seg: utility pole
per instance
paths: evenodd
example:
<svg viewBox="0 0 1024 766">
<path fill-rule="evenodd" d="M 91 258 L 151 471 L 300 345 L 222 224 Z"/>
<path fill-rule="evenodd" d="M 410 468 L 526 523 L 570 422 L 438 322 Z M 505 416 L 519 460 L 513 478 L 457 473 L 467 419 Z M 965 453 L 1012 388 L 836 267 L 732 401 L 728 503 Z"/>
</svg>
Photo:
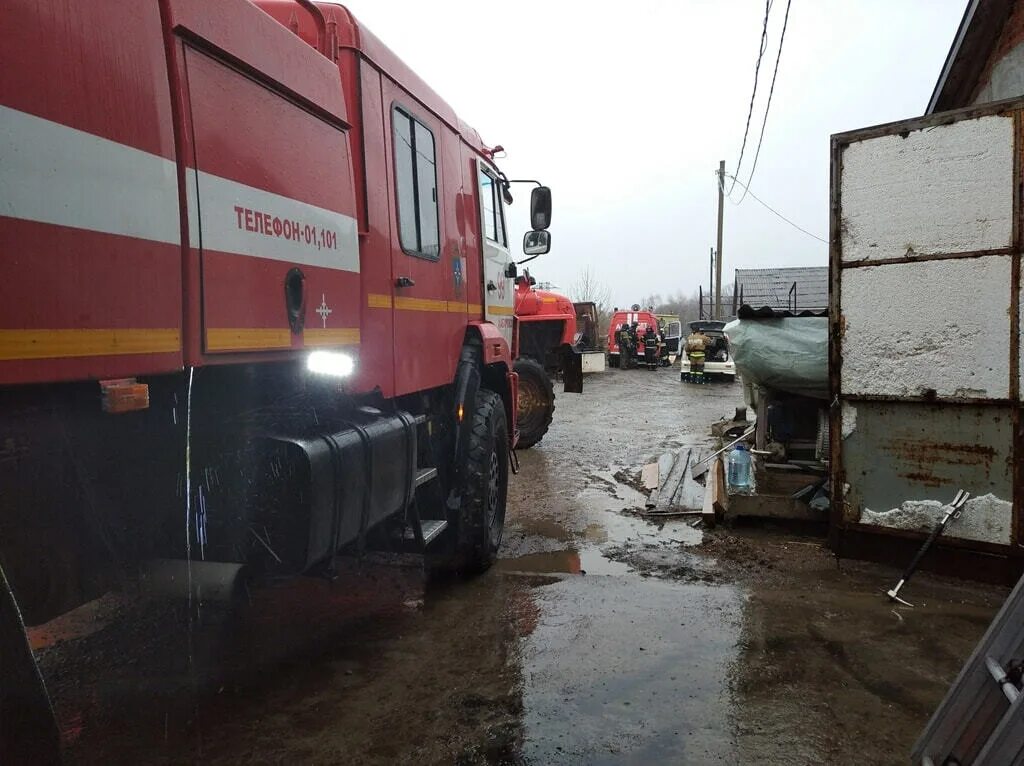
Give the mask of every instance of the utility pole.
<svg viewBox="0 0 1024 766">
<path fill-rule="evenodd" d="M 707 314 L 707 319 L 713 319 L 713 306 L 712 304 L 714 292 L 714 285 L 715 249 L 710 247 L 709 281 L 709 285 L 708 300 L 709 304 Z"/>
<path fill-rule="evenodd" d="M 722 269 L 723 220 L 725 163 L 723 159 L 719 164 L 718 177 L 718 206 L 717 247 L 715 251 L 716 272 L 715 291 L 715 319 L 722 319 L 721 291 Z"/>
</svg>

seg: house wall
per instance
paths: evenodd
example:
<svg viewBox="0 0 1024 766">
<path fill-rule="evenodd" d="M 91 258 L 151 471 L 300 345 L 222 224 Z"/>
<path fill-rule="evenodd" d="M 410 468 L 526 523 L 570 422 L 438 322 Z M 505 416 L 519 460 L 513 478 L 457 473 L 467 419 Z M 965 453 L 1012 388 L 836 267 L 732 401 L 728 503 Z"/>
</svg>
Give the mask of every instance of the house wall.
<svg viewBox="0 0 1024 766">
<path fill-rule="evenodd" d="M 971 101 L 972 105 L 1024 96 L 1024 3 L 1016 2 L 1010 14 L 978 80 Z"/>
</svg>

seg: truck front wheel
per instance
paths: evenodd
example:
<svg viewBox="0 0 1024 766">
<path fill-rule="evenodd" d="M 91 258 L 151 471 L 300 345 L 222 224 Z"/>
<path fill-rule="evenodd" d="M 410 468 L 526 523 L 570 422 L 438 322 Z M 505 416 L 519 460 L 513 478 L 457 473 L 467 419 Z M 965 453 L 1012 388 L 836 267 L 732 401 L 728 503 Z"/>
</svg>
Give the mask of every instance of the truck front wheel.
<svg viewBox="0 0 1024 766">
<path fill-rule="evenodd" d="M 528 358 L 521 358 L 515 361 L 514 368 L 519 377 L 518 386 L 517 419 L 519 434 L 518 448 L 526 449 L 540 441 L 546 433 L 552 421 L 555 407 L 554 401 L 555 397 L 551 380 L 542 366 L 535 360 Z"/>
<path fill-rule="evenodd" d="M 470 427 L 466 453 L 465 480 L 455 538 L 455 557 L 446 568 L 454 568 L 465 574 L 476 574 L 489 568 L 496 558 L 502 537 L 506 508 L 509 466 L 509 438 L 504 406 L 500 397 L 492 391 L 481 389 L 478 393 Z"/>
</svg>

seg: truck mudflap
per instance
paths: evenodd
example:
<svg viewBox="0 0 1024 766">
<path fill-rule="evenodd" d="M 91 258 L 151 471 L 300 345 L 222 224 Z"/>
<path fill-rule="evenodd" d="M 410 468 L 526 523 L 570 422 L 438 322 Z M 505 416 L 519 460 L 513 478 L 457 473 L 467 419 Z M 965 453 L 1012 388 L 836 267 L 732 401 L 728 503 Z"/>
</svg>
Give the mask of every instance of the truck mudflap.
<svg viewBox="0 0 1024 766">
<path fill-rule="evenodd" d="M 563 361 L 562 365 L 563 379 L 563 391 L 566 393 L 583 393 L 583 357 L 581 352 L 572 346 L 565 346 L 563 350 Z"/>
<path fill-rule="evenodd" d="M 3 675 L 0 679 L 0 763 L 28 763 L 57 766 L 61 762 L 59 731 L 51 702 L 33 656 L 19 609 L 2 567 L 0 565 L 0 655 L 3 659 Z"/>
</svg>

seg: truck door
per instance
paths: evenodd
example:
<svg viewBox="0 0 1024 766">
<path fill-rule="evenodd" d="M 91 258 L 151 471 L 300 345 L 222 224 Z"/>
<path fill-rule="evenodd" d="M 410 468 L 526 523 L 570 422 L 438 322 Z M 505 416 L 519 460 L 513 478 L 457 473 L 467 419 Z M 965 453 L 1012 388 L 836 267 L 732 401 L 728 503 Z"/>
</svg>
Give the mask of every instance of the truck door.
<svg viewBox="0 0 1024 766">
<path fill-rule="evenodd" d="M 394 203 L 397 226 L 392 233 L 392 286 L 394 315 L 393 338 L 396 393 L 400 394 L 432 388 L 450 382 L 465 331 L 466 315 L 465 304 L 449 303 L 447 298 L 452 276 L 442 255 L 445 242 L 442 200 L 444 192 L 453 181 L 444 179 L 442 169 L 442 142 L 448 139 L 445 126 L 432 114 L 414 103 L 399 89 L 388 83 L 384 93 L 393 102 L 390 111 L 392 172 L 395 186 Z"/>
<path fill-rule="evenodd" d="M 496 326 L 512 348 L 514 290 L 511 279 L 505 275 L 511 261 L 503 203 L 502 189 L 497 172 L 482 162 L 478 162 L 478 183 L 479 187 L 483 262 L 483 282 L 485 318 Z"/>
</svg>

